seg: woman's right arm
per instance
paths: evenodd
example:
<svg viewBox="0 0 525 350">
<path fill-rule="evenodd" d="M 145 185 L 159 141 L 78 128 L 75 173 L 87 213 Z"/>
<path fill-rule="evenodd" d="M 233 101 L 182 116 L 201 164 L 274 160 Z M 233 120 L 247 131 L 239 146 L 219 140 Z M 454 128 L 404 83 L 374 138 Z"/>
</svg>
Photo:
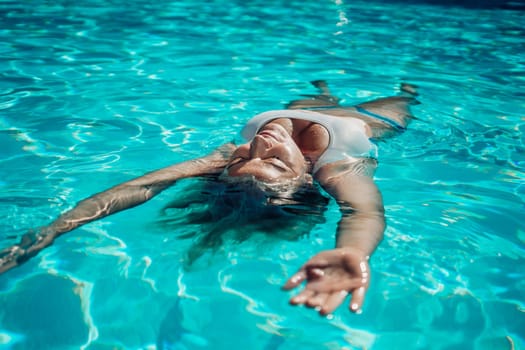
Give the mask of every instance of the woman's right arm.
<svg viewBox="0 0 525 350">
<path fill-rule="evenodd" d="M 0 273 L 17 266 L 34 256 L 40 251 L 53 243 L 54 239 L 82 225 L 132 207 L 142 204 L 172 185 L 178 180 L 188 178 L 221 173 L 228 161 L 231 154 L 236 147 L 232 144 L 226 144 L 207 156 L 187 161 L 155 171 L 118 185 L 103 192 L 94 195 L 80 202 L 72 209 L 64 213 L 49 225 L 42 228 L 35 232 L 31 232 L 24 235 L 19 243 L 0 252 Z"/>
</svg>

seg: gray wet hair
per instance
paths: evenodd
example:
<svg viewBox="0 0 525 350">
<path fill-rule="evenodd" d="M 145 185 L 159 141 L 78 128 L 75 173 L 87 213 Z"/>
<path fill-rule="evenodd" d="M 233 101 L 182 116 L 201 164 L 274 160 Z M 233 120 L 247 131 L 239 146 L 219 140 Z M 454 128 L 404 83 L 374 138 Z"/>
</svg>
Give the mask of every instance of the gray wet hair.
<svg viewBox="0 0 525 350">
<path fill-rule="evenodd" d="M 271 199 L 292 200 L 296 193 L 300 192 L 302 188 L 312 185 L 312 180 L 310 175 L 306 173 L 291 179 L 287 179 L 275 181 L 265 181 L 258 179 L 252 175 L 233 177 L 228 175 L 227 171 L 225 171 L 219 176 L 220 180 L 230 184 L 237 185 L 246 189 L 249 191 L 253 190 L 254 194 L 258 193 L 267 197 L 270 201 Z"/>
</svg>

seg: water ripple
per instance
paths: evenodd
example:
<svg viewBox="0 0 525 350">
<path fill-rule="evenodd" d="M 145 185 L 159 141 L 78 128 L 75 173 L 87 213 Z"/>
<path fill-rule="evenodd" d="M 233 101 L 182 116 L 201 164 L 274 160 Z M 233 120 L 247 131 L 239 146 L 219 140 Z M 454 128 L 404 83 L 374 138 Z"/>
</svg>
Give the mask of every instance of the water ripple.
<svg viewBox="0 0 525 350">
<path fill-rule="evenodd" d="M 36 303 L 48 289 L 69 302 L 65 308 L 55 305 L 52 312 L 39 312 L 40 318 L 13 312 L 0 315 L 0 345 L 11 347 L 38 345 L 57 348 L 101 347 L 160 348 L 157 337 L 168 323 L 188 346 L 223 348 L 267 349 L 400 348 L 507 348 L 511 342 L 523 345 L 523 286 L 525 183 L 523 21 L 520 11 L 439 5 L 422 1 L 403 3 L 375 1 L 267 2 L 178 1 L 154 3 L 136 1 L 27 3 L 7 0 L 1 2 L 0 55 L 0 211 L 4 218 L 0 226 L 2 246 L 12 243 L 29 228 L 44 224 L 82 198 L 153 169 L 207 153 L 221 144 L 236 138 L 244 122 L 258 112 L 277 108 L 309 90 L 308 80 L 328 79 L 334 92 L 348 104 L 393 94 L 403 80 L 419 85 L 421 105 L 413 107 L 418 118 L 404 134 L 380 144 L 380 165 L 376 179 L 383 193 L 388 217 L 387 235 L 372 259 L 373 275 L 364 314 L 357 316 L 342 310 L 328 321 L 303 308 L 291 308 L 279 286 L 310 255 L 333 246 L 337 208 L 328 208 L 325 223 L 316 226 L 308 238 L 266 242 L 250 231 L 244 244 L 227 242 L 215 256 L 205 254 L 192 271 L 183 269 L 184 256 L 192 245 L 191 238 L 203 226 L 174 224 L 164 229 L 153 227 L 160 209 L 187 188 L 175 187 L 129 215 L 123 213 L 74 232 L 1 282 L 0 302 L 5 310 L 24 310 L 23 300 L 35 310 L 51 304 Z M 223 329 L 235 329 L 244 336 L 232 345 Z M 57 318 L 73 328 L 66 333 L 53 327 Z M 41 327 L 27 327 L 40 319 Z"/>
</svg>

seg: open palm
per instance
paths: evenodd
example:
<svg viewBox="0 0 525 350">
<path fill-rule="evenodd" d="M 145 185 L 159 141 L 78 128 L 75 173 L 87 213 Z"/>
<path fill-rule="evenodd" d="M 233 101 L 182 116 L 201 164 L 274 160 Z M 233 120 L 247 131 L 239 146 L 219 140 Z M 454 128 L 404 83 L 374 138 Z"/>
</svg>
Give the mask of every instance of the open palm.
<svg viewBox="0 0 525 350">
<path fill-rule="evenodd" d="M 300 293 L 291 298 L 290 302 L 295 305 L 303 304 L 309 307 L 317 308 L 321 314 L 328 314 L 334 311 L 344 301 L 348 294 L 352 294 L 350 305 L 350 310 L 356 312 L 361 309 L 370 278 L 370 271 L 366 256 L 356 250 L 349 248 L 338 248 L 318 253 L 304 264 L 297 273 L 292 276 L 283 287 L 286 291 L 298 286 L 305 280 L 307 285 Z"/>
</svg>

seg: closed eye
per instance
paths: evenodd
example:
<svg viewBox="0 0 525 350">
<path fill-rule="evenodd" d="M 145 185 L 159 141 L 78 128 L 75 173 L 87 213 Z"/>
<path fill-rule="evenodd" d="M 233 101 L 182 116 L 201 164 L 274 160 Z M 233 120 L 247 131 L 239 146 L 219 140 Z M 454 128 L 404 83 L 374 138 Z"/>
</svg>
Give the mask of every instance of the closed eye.
<svg viewBox="0 0 525 350">
<path fill-rule="evenodd" d="M 273 166 L 283 171 L 287 171 L 291 170 L 289 168 L 279 157 L 274 156 L 270 158 L 269 158 L 268 162 Z"/>
</svg>

